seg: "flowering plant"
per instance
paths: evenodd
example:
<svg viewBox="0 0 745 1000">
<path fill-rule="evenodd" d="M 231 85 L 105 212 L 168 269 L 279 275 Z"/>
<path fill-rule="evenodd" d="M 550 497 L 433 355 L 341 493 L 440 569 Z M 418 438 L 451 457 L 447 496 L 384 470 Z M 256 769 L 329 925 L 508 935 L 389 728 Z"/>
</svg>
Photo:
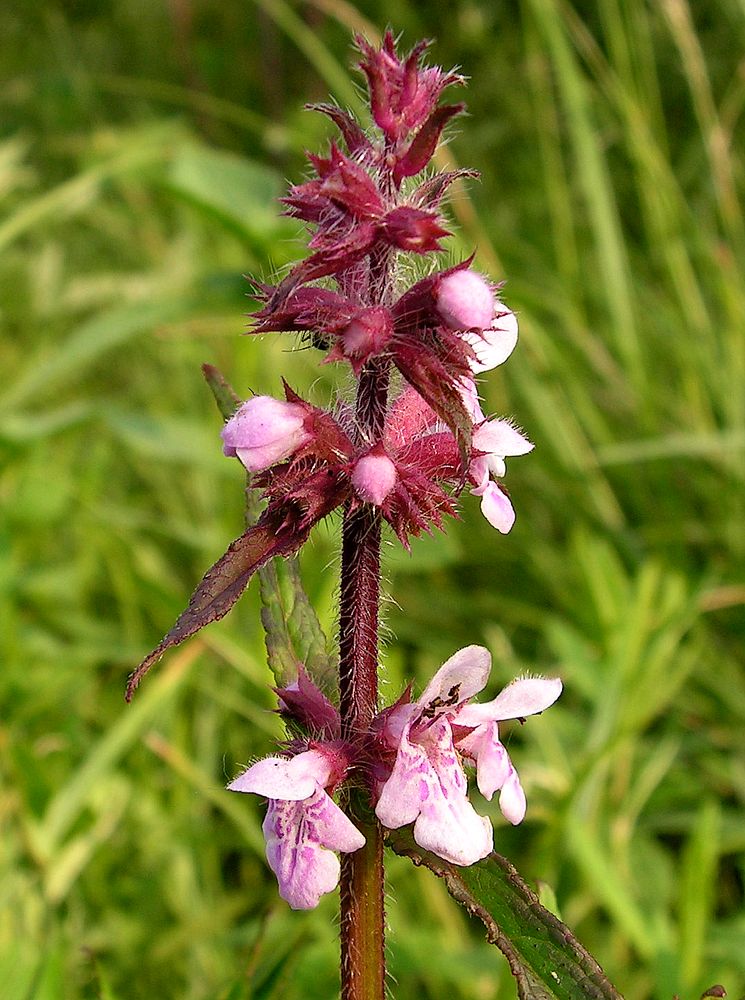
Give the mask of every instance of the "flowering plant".
<svg viewBox="0 0 745 1000">
<path fill-rule="evenodd" d="M 283 681 L 275 690 L 289 737 L 279 753 L 255 762 L 229 784 L 229 790 L 257 794 L 269 801 L 264 826 L 267 857 L 284 899 L 297 910 L 316 906 L 321 896 L 341 884 L 342 994 L 347 999 L 384 996 L 383 840 L 454 881 L 457 869 L 489 864 L 495 873 L 491 822 L 469 802 L 465 766 L 475 766 L 477 788 L 488 801 L 498 791 L 500 811 L 511 824 L 520 824 L 526 812 L 525 793 L 499 733 L 499 723 L 541 713 L 561 695 L 561 680 L 525 677 L 514 681 L 489 702 L 472 700 L 487 684 L 491 661 L 488 650 L 476 644 L 457 651 L 439 670 L 416 700 L 408 687 L 394 704 L 380 708 L 378 692 L 378 631 L 381 530 L 385 521 L 407 549 L 413 536 L 443 528 L 466 484 L 479 499 L 484 517 L 500 533 L 510 532 L 516 516 L 504 484 L 506 458 L 524 455 L 534 447 L 511 421 L 483 414 L 475 378 L 507 360 L 517 343 L 517 321 L 489 280 L 472 268 L 473 257 L 440 270 L 430 264 L 424 277 L 402 289 L 400 259 L 404 253 L 422 259 L 441 252 L 449 234 L 440 207 L 449 186 L 472 171 L 435 172 L 429 168 L 444 127 L 464 106 L 439 103 L 444 89 L 464 83 L 459 74 L 421 65 L 424 42 L 401 58 L 389 32 L 379 48 L 357 38 L 374 127 L 369 132 L 336 105 L 316 106 L 338 127 L 346 151 L 332 142 L 327 156 L 309 156 L 315 177 L 290 189 L 285 210 L 311 227 L 310 253 L 275 285 L 256 285 L 261 305 L 250 333 L 298 332 L 326 351 L 325 361 L 348 364 L 357 382 L 354 407 L 341 400 L 329 410 L 313 405 L 285 383 L 283 399 L 258 394 L 240 404 L 214 368 L 204 370 L 226 420 L 222 433 L 224 454 L 242 463 L 264 508 L 205 576 L 173 627 L 130 677 L 127 698 L 161 654 L 228 612 L 256 572 L 270 592 L 272 559 L 297 553 L 317 522 L 340 507 L 342 514 L 338 689 L 314 660 L 300 656 L 287 621 L 265 616 L 270 662 L 284 640 Z M 571 957 L 585 980 L 603 975 L 576 943 Z M 509 877 L 545 925 L 552 920 L 512 870 Z M 530 966 L 531 956 L 512 954 L 496 934 L 515 974 Z M 458 889 L 473 913 L 484 903 Z M 412 824 L 413 845 L 399 832 Z"/>
</svg>

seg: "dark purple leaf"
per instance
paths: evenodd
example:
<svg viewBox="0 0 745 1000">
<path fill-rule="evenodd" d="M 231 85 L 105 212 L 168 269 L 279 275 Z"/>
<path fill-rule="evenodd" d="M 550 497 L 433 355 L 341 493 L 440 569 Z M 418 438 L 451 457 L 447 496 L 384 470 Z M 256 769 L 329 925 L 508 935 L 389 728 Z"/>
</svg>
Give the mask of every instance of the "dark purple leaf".
<svg viewBox="0 0 745 1000">
<path fill-rule="evenodd" d="M 142 678 L 167 650 L 179 644 L 209 624 L 222 618 L 233 606 L 245 589 L 253 573 L 273 557 L 291 554 L 301 546 L 310 532 L 311 524 L 298 528 L 290 525 L 277 531 L 275 517 L 268 517 L 268 510 L 260 521 L 231 544 L 226 552 L 208 571 L 194 592 L 186 608 L 166 635 L 150 654 L 143 660 L 129 678 L 125 696 L 129 702 Z"/>
</svg>

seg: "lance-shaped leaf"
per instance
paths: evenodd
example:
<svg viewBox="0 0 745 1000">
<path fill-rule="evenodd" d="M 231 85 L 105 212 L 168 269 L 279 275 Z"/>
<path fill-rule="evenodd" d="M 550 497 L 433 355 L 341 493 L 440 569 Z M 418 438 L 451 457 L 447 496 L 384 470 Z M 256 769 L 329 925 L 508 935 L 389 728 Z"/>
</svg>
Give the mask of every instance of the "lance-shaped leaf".
<svg viewBox="0 0 745 1000">
<path fill-rule="evenodd" d="M 186 608 L 166 635 L 130 676 L 125 693 L 126 700 L 130 701 L 142 678 L 167 650 L 179 644 L 209 624 L 222 618 L 233 606 L 245 589 L 253 573 L 273 557 L 292 554 L 307 540 L 313 522 L 300 528 L 292 524 L 276 530 L 276 516 L 270 517 L 266 513 L 261 519 L 230 545 L 226 552 L 208 571 L 192 595 Z"/>
<path fill-rule="evenodd" d="M 423 865 L 443 879 L 451 896 L 471 914 L 484 922 L 488 941 L 497 946 L 505 956 L 515 979 L 520 1000 L 622 1000 L 621 995 L 610 982 L 597 962 L 583 947 L 561 921 L 542 906 L 534 892 L 526 885 L 509 861 L 495 853 L 469 867 L 457 867 L 421 849 L 414 843 L 410 829 L 387 833 L 388 843 L 397 854 L 409 857 L 416 865 Z"/>
<path fill-rule="evenodd" d="M 262 604 L 261 619 L 265 632 L 268 663 L 278 685 L 290 684 L 297 676 L 299 664 L 304 664 L 309 676 L 324 693 L 330 696 L 335 696 L 336 660 L 329 648 L 329 643 L 301 582 L 297 559 L 293 557 L 285 560 L 274 560 L 259 570 L 260 591 Z"/>
</svg>

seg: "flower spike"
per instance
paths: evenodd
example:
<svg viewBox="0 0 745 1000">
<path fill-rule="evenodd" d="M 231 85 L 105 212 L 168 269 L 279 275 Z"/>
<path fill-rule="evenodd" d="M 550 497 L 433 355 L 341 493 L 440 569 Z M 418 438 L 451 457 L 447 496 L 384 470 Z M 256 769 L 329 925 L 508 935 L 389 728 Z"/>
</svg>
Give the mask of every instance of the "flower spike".
<svg viewBox="0 0 745 1000">
<path fill-rule="evenodd" d="M 381 530 L 385 522 L 405 548 L 419 534 L 443 529 L 466 487 L 479 498 L 483 515 L 502 534 L 511 528 L 516 516 L 505 486 L 506 459 L 527 454 L 534 446 L 512 422 L 483 414 L 475 378 L 505 361 L 517 344 L 517 319 L 501 300 L 501 286 L 475 270 L 473 256 L 447 267 L 418 262 L 421 280 L 406 283 L 402 257 L 440 254 L 450 234 L 441 206 L 452 183 L 475 172 L 434 170 L 433 158 L 444 131 L 465 105 L 442 102 L 445 89 L 464 82 L 459 73 L 424 64 L 427 41 L 400 55 L 391 30 L 377 47 L 358 37 L 359 64 L 368 84 L 371 128 L 332 104 L 314 105 L 340 132 L 322 154 L 309 153 L 310 174 L 283 198 L 284 212 L 308 225 L 307 253 L 275 284 L 254 283 L 260 306 L 249 333 L 289 332 L 323 353 L 322 361 L 348 366 L 357 391 L 354 403 L 340 397 L 325 407 L 303 398 L 284 382 L 284 399 L 257 393 L 242 403 L 214 368 L 206 371 L 224 419 L 222 450 L 248 472 L 250 526 L 209 569 L 175 624 L 129 679 L 127 699 L 158 657 L 229 612 L 256 572 L 261 574 L 270 665 L 281 638 L 282 673 L 276 709 L 287 730 L 278 752 L 249 766 L 227 787 L 266 798 L 266 854 L 283 898 L 295 909 L 311 909 L 341 881 L 343 976 L 353 976 L 360 955 L 384 954 L 382 907 L 374 921 L 354 919 L 354 894 L 382 900 L 381 830 L 368 811 L 389 831 L 412 823 L 415 842 L 454 865 L 468 866 L 486 858 L 493 846 L 492 824 L 470 803 L 466 767 L 474 766 L 481 795 L 494 798 L 510 824 L 523 821 L 526 795 L 500 736 L 499 724 L 541 712 L 559 698 L 560 680 L 518 679 L 488 703 L 474 700 L 487 684 L 492 658 L 476 644 L 458 651 L 440 668 L 416 701 L 409 686 L 393 705 L 379 711 L 378 688 Z M 268 561 L 297 553 L 317 523 L 338 510 L 342 516 L 338 692 L 329 680 L 334 659 L 295 574 L 288 589 L 282 570 Z M 383 996 L 383 975 L 366 995 Z M 375 923 L 376 947 L 361 937 Z M 355 793 L 334 798 L 348 781 Z M 341 995 L 358 996 L 345 982 Z"/>
</svg>

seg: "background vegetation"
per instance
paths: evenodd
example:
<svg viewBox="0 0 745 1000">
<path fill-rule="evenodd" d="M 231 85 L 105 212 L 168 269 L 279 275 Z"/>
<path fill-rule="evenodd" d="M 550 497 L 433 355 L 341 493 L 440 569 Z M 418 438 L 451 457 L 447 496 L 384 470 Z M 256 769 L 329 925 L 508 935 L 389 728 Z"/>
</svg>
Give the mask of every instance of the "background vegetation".
<svg viewBox="0 0 745 1000">
<path fill-rule="evenodd" d="M 745 6 L 737 0 L 597 0 L 454 0 L 422 4 L 400 0 L 234 0 L 12 0 L 3 13 L 2 144 L 0 148 L 0 366 L 0 623 L 0 752 L 0 995 L 4 1000 L 330 998 L 336 990 L 335 900 L 304 916 L 286 910 L 264 865 L 260 802 L 222 791 L 240 764 L 268 751 L 276 734 L 254 587 L 232 615 L 162 662 L 128 709 L 121 698 L 126 674 L 169 626 L 204 570 L 241 529 L 241 474 L 219 454 L 219 419 L 198 370 L 203 360 L 218 364 L 240 391 L 278 392 L 280 373 L 322 403 L 335 372 L 281 338 L 240 339 L 249 302 L 242 273 L 271 275 L 301 253 L 296 226 L 278 217 L 274 197 L 304 173 L 303 149 L 322 146 L 331 128 L 301 106 L 327 94 L 356 107 L 360 93 L 348 80 L 351 29 L 395 26 L 408 46 L 422 35 L 437 39 L 431 58 L 468 73 L 470 118 L 461 121 L 447 154 L 484 175 L 452 201 L 454 258 L 477 246 L 479 267 L 508 282 L 504 297 L 520 313 L 522 340 L 514 359 L 484 385 L 491 411 L 515 415 L 537 445 L 534 455 L 511 463 L 509 484 L 520 518 L 509 538 L 496 537 L 468 496 L 451 532 L 387 561 L 390 639 L 385 660 L 391 698 L 408 672 L 422 681 L 459 645 L 482 641 L 494 652 L 494 688 L 523 671 L 561 674 L 567 687 L 560 705 L 509 738 L 530 797 L 528 821 L 516 831 L 497 821 L 496 846 L 544 891 L 630 1000 L 693 998 L 718 981 L 735 997 L 745 992 L 745 682 L 742 671 L 745 533 L 745 230 L 742 211 Z M 396 998 L 499 998 L 514 996 L 506 965 L 433 879 L 393 857 L 389 869 L 389 954 Z M 302 560 L 308 587 L 331 632 L 337 565 L 335 523 L 316 533 Z"/>
</svg>

